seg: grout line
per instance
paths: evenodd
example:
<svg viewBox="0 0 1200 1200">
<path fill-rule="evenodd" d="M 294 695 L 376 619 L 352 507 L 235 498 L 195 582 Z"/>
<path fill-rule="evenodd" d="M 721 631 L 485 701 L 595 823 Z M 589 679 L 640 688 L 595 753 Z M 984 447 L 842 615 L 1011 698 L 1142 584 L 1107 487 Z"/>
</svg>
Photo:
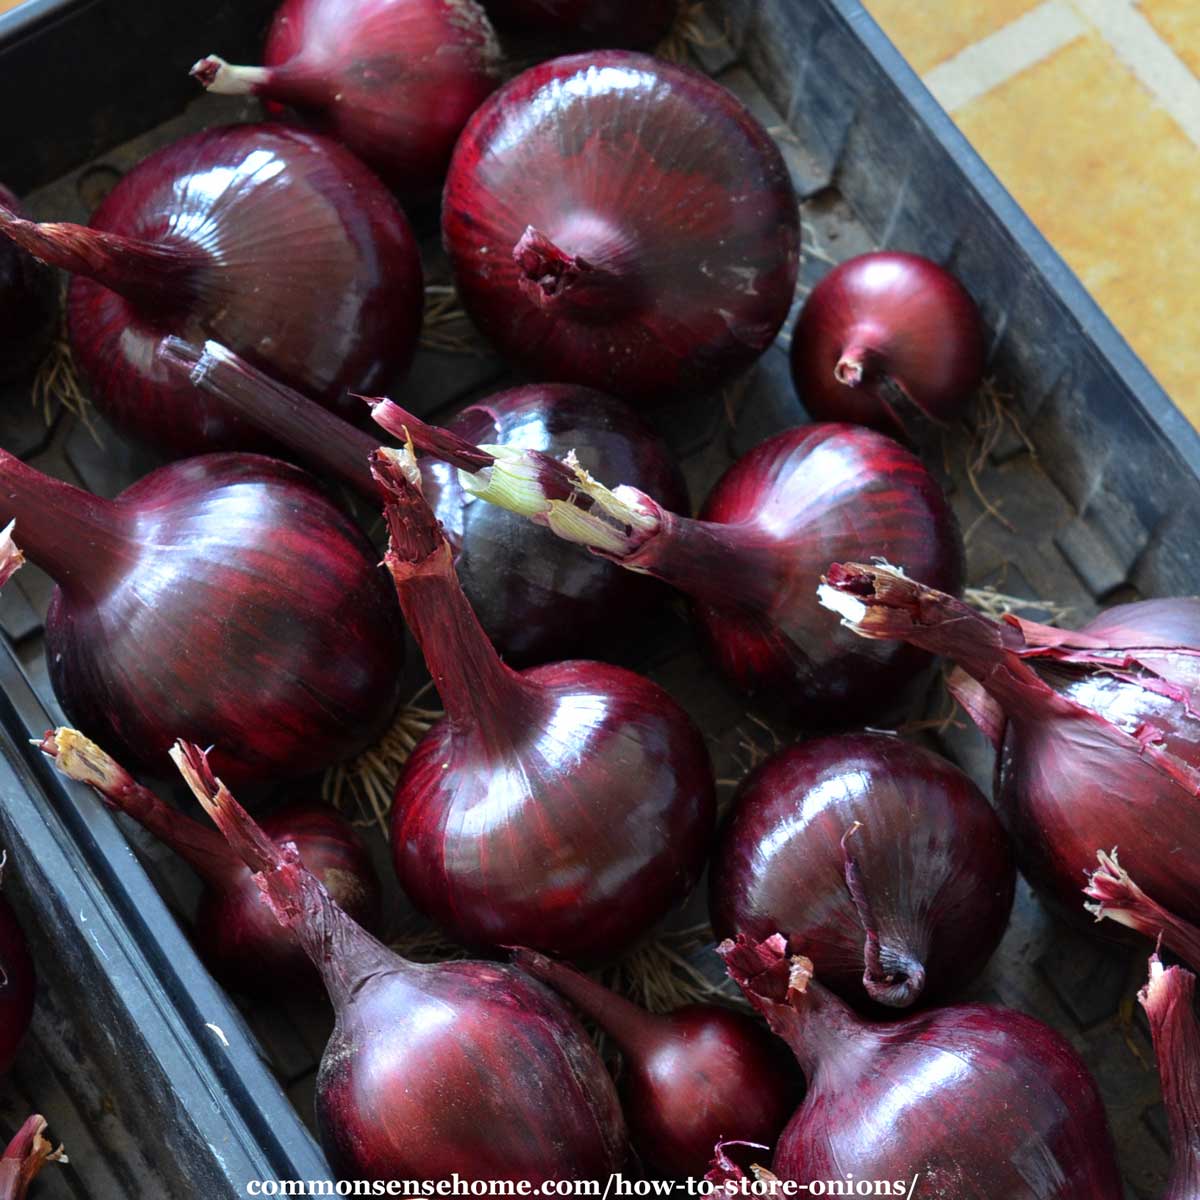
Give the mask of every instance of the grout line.
<svg viewBox="0 0 1200 1200">
<path fill-rule="evenodd" d="M 1086 31 L 1085 23 L 1066 0 L 1049 0 L 935 67 L 923 77 L 924 83 L 948 112 L 953 112 L 1045 58 Z"/>
</svg>

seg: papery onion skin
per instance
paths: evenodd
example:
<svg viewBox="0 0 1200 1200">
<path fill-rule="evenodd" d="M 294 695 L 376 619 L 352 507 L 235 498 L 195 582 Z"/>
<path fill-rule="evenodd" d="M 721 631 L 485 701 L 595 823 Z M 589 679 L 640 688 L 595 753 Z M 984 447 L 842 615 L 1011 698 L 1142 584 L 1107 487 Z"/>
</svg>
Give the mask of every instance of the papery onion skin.
<svg viewBox="0 0 1200 1200">
<path fill-rule="evenodd" d="M 263 56 L 263 68 L 231 68 L 219 59 L 202 59 L 191 71 L 207 88 L 220 93 L 252 93 L 263 98 L 276 113 L 289 106 L 319 132 L 335 137 L 373 168 L 388 185 L 410 200 L 428 199 L 439 190 L 456 140 L 468 118 L 499 82 L 500 50 L 484 10 L 473 0 L 284 0 L 273 19 Z"/>
<path fill-rule="evenodd" d="M 131 763 L 160 771 L 175 729 L 187 730 L 207 744 L 221 742 L 215 760 L 232 780 L 272 782 L 310 773 L 362 751 L 384 732 L 398 703 L 403 630 L 376 553 L 359 529 L 299 469 L 259 455 L 204 455 L 157 469 L 109 502 L 50 478 L 0 451 L 0 516 L 16 518 L 24 550 L 58 583 L 46 616 L 46 662 L 56 695 L 73 722 Z"/>
<path fill-rule="evenodd" d="M 446 1180 L 456 1173 L 468 1181 L 605 1179 L 625 1165 L 626 1133 L 614 1087 L 586 1033 L 552 992 L 512 966 L 476 961 L 417 964 L 402 959 L 352 922 L 286 848 L 281 850 L 265 837 L 211 772 L 198 748 L 181 744 L 173 754 L 188 783 L 233 846 L 258 877 L 280 920 L 294 929 L 324 979 L 338 1019 L 318 1071 L 316 1111 L 321 1142 L 338 1177 L 349 1180 Z"/>
<path fill-rule="evenodd" d="M 516 949 L 512 960 L 529 974 L 555 988 L 601 1027 L 621 1051 L 620 1094 L 633 1145 L 643 1165 L 660 1175 L 681 1180 L 704 1176 L 718 1139 L 731 1136 L 774 1142 L 793 1110 L 801 1092 L 800 1080 L 787 1061 L 787 1052 L 747 1015 L 713 1004 L 690 1004 L 656 1016 L 570 967 L 528 950 Z"/>
<path fill-rule="evenodd" d="M 542 34 L 579 46 L 648 50 L 667 34 L 679 11 L 679 0 L 485 0 L 485 8 L 500 29 Z"/>
<path fill-rule="evenodd" d="M 1007 836 L 984 796 L 966 775 L 938 755 L 888 734 L 862 733 L 815 739 L 781 750 L 756 769 L 741 785 L 726 828 L 722 831 L 710 874 L 710 913 L 718 938 L 742 934 L 759 941 L 781 931 L 793 948 L 811 958 L 825 986 L 862 1010 L 877 1004 L 897 1008 L 943 1000 L 972 981 L 994 950 L 1008 923 L 1015 888 L 1015 866 Z M 894 981 L 872 972 L 864 961 L 864 930 L 846 880 L 845 854 L 851 854 L 875 920 L 882 963 Z"/>
<path fill-rule="evenodd" d="M 0 894 L 0 1074 L 6 1072 L 12 1063 L 32 1017 L 36 988 L 35 969 L 26 939 L 7 900 Z"/>
<path fill-rule="evenodd" d="M 642 405 L 714 390 L 753 362 L 769 346 L 790 308 L 798 266 L 799 226 L 796 197 L 782 158 L 768 134 L 728 91 L 696 72 L 631 52 L 603 51 L 551 60 L 524 72 L 489 99 L 472 118 L 459 141 L 448 175 L 443 208 L 443 235 L 463 305 L 483 332 L 511 359 L 541 378 L 586 384 Z"/>
<path fill-rule="evenodd" d="M 45 1118 L 38 1113 L 26 1120 L 0 1156 L 0 1200 L 25 1200 L 30 1186 L 46 1164 L 66 1160 L 61 1145 L 55 1149 L 43 1136 L 47 1126 Z"/>
<path fill-rule="evenodd" d="M 158 344 L 170 333 L 198 342 L 214 337 L 269 373 L 353 418 L 362 411 L 346 390 L 371 390 L 407 366 L 415 349 L 423 311 L 422 275 L 416 245 L 404 214 L 382 184 L 351 153 L 325 137 L 272 125 L 243 125 L 204 130 L 158 150 L 125 175 L 93 215 L 91 225 L 15 225 L 0 212 L 0 230 L 48 261 L 75 272 L 68 303 L 70 341 L 98 407 L 120 432 L 172 457 L 223 449 L 264 449 L 264 445 L 191 387 L 183 391 L 164 382 L 157 367 Z M 105 241 L 104 232 L 136 241 Z"/>
<path fill-rule="evenodd" d="M 833 268 L 812 290 L 800 314 L 790 342 L 793 379 L 806 410 L 814 420 L 856 422 L 893 434 L 903 433 L 917 411 L 938 424 L 958 420 L 982 378 L 984 359 L 983 327 L 977 306 L 961 284 L 940 266 L 921 256 L 893 251 L 878 251 L 853 258 Z"/>
<path fill-rule="evenodd" d="M 959 1004 L 880 1024 L 864 1021 L 812 978 L 811 962 L 800 957 L 788 961 L 783 937 L 763 943 L 725 941 L 717 950 L 750 1001 L 794 1050 L 809 1082 L 807 1095 L 776 1143 L 771 1169 L 779 1178 L 799 1183 L 842 1178 L 917 1181 L 917 1193 L 953 1195 L 956 1200 L 1119 1200 L 1124 1195 L 1100 1094 L 1084 1063 L 1061 1036 L 1040 1021 L 1011 1009 Z"/>
<path fill-rule="evenodd" d="M 452 936 L 470 946 L 523 945 L 574 959 L 601 960 L 616 955 L 639 938 L 695 885 L 709 848 L 715 816 L 714 786 L 704 739 L 684 712 L 661 687 L 633 672 L 603 663 L 575 660 L 515 671 L 503 664 L 475 620 L 454 575 L 448 545 L 420 494 L 382 450 L 372 464 L 389 495 L 385 509 L 391 542 L 386 556 L 407 621 L 423 652 L 447 713 L 414 748 L 397 783 L 391 821 L 394 860 L 403 889 L 416 906 Z"/>
<path fill-rule="evenodd" d="M 31 373 L 48 348 L 57 327 L 58 313 L 57 287 L 53 274 L 30 255 L 4 239 L 0 239 L 0 383 L 22 378 Z M 22 217 L 28 216 L 16 196 L 0 184 L 0 205 Z"/>
</svg>

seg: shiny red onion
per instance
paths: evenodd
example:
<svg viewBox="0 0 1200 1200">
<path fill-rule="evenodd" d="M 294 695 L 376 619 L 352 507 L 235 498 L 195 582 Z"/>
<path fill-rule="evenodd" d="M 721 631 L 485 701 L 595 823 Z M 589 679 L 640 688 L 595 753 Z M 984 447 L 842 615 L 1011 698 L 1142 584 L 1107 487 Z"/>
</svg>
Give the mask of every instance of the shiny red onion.
<svg viewBox="0 0 1200 1200">
<path fill-rule="evenodd" d="M 942 999 L 970 983 L 993 952 L 1007 927 L 1015 886 L 1015 867 L 1007 836 L 982 793 L 965 774 L 936 754 L 887 734 L 864 733 L 816 739 L 782 750 L 757 768 L 742 785 L 715 855 L 710 876 L 710 913 L 718 938 L 742 934 L 759 941 L 781 931 L 793 949 L 811 958 L 825 985 L 859 1008 L 872 1001 L 895 1009 Z"/>
<path fill-rule="evenodd" d="M 1162 1200 L 1200 1200 L 1200 1026 L 1195 1009 L 1195 975 L 1177 966 L 1164 968 L 1156 955 L 1150 959 L 1149 980 L 1137 996 L 1149 1020 L 1159 1071 L 1171 1140 L 1172 1158 L 1171 1173 Z"/>
<path fill-rule="evenodd" d="M 759 123 L 727 90 L 698 73 L 648 56 L 608 50 L 544 62 L 509 82 L 477 111 L 458 142 L 448 175 L 443 208 L 443 233 L 463 305 L 503 354 L 542 378 L 583 383 L 644 404 L 714 390 L 754 361 L 774 339 L 791 305 L 798 263 L 799 225 L 796 197 L 779 150 Z"/>
<path fill-rule="evenodd" d="M 0 450 L 0 520 L 15 518 L 22 549 L 58 583 L 46 617 L 46 661 L 56 695 L 72 721 L 141 766 L 161 769 L 175 729 L 220 747 L 217 763 L 232 779 L 274 781 L 315 771 L 360 752 L 386 730 L 398 701 L 403 642 L 399 617 L 376 554 L 360 530 L 299 470 L 276 460 L 245 454 L 208 455 L 164 466 L 139 480 L 114 500 L 102 499 L 41 473 Z"/>
<path fill-rule="evenodd" d="M 443 1180 L 456 1173 L 466 1180 L 568 1180 L 605 1178 L 624 1164 L 627 1137 L 613 1084 L 586 1033 L 553 993 L 511 965 L 475 961 L 417 964 L 402 959 L 347 917 L 289 847 L 279 847 L 264 834 L 214 776 L 199 748 L 180 743 L 172 754 L 188 784 L 254 875 L 281 923 L 291 927 L 321 974 L 338 1018 L 318 1071 L 316 1113 L 321 1142 L 338 1176 L 354 1180 Z"/>
<path fill-rule="evenodd" d="M 650 50 L 669 32 L 679 10 L 679 0 L 483 0 L 489 15 L 501 29 L 545 35 L 574 47 L 614 48 Z"/>
<path fill-rule="evenodd" d="M 0 1200 L 24 1200 L 33 1181 L 47 1164 L 66 1160 L 62 1145 L 56 1149 L 43 1137 L 48 1124 L 43 1116 L 36 1114 L 29 1117 L 0 1156 Z"/>
<path fill-rule="evenodd" d="M 195 938 L 201 958 L 224 983 L 241 991 L 259 992 L 318 982 L 310 960 L 295 936 L 279 924 L 247 867 L 218 832 L 171 807 L 135 779 L 96 744 L 74 729 L 63 727 L 46 732 L 39 746 L 64 776 L 91 786 L 109 808 L 129 816 L 185 860 L 205 884 L 195 918 Z M 366 848 L 351 826 L 325 805 L 300 802 L 286 805 L 259 821 L 263 832 L 279 847 L 294 846 L 304 867 L 319 880 L 338 907 L 366 929 L 377 930 L 381 917 L 381 890 Z"/>
<path fill-rule="evenodd" d="M 58 316 L 57 291 L 53 274 L 31 256 L 10 242 L 0 239 L 0 382 L 18 379 L 30 374 L 46 352 L 57 328 Z M 15 195 L 0 184 L 0 208 L 21 217 L 28 216 Z"/>
<path fill-rule="evenodd" d="M 1014 1010 L 972 1004 L 936 1009 L 889 1023 L 866 1022 L 812 977 L 812 963 L 804 957 L 787 958 L 785 939 L 777 935 L 760 944 L 742 936 L 717 948 L 746 997 L 793 1050 L 808 1080 L 807 1094 L 777 1142 L 770 1169 L 781 1179 L 800 1183 L 838 1179 L 902 1181 L 915 1195 L 952 1196 L 957 1200 L 1119 1200 L 1124 1195 L 1103 1106 L 1094 1079 L 1067 1041 L 1040 1021 Z"/>
<path fill-rule="evenodd" d="M 1011 616 L 998 623 L 954 599 L 888 569 L 851 563 L 831 566 L 823 594 L 853 631 L 869 638 L 898 638 L 950 659 L 966 673 L 954 680 L 954 694 L 998 748 L 996 800 L 1027 877 L 1067 912 L 1078 916 L 1084 875 L 1095 867 L 1097 849 L 1117 848 L 1123 866 L 1157 905 L 1194 926 L 1200 917 L 1200 807 L 1200 703 L 1200 601 L 1193 599 L 1154 600 L 1113 607 L 1076 632 L 1043 626 Z"/>
<path fill-rule="evenodd" d="M 983 377 L 984 337 L 980 314 L 972 298 L 952 275 L 928 259 L 900 252 L 880 251 L 852 258 L 829 271 L 808 296 L 793 333 L 791 351 L 793 377 L 802 402 L 812 419 L 861 423 L 891 433 L 903 432 L 917 413 L 940 424 L 958 419 Z"/>
<path fill-rule="evenodd" d="M 597 558 L 582 555 L 545 530 L 490 505 L 475 503 L 449 467 L 427 459 L 422 464 L 425 493 L 454 548 L 456 573 L 484 630 L 510 665 L 529 665 L 585 652 L 597 654 L 625 638 L 630 626 L 652 614 L 666 599 L 662 585 Z M 689 503 L 683 478 L 667 445 L 621 401 L 578 385 L 532 384 L 498 393 L 467 407 L 449 422 L 448 430 L 468 440 L 564 455 L 573 451 L 587 471 L 628 479 L 671 511 L 686 511 Z M 286 455 L 377 500 L 378 495 L 367 460 L 379 441 L 255 370 L 213 341 L 201 350 L 172 337 L 164 342 L 162 356 L 168 370 L 187 373 L 193 386 L 218 400 L 239 420 L 267 436 L 276 436 Z"/>
<path fill-rule="evenodd" d="M 597 1024 L 615 1043 L 623 1058 L 618 1086 L 632 1144 L 644 1165 L 658 1175 L 679 1179 L 703 1176 L 718 1139 L 736 1137 L 773 1142 L 792 1113 L 802 1088 L 784 1047 L 768 1035 L 757 1022 L 734 1010 L 709 1004 L 692 1004 L 656 1016 L 570 967 L 532 951 L 516 949 L 512 960 L 529 974 L 554 988 Z"/>
<path fill-rule="evenodd" d="M 0 893 L 0 1076 L 10 1068 L 32 1017 L 36 990 L 36 976 L 33 962 L 25 937 L 10 905 Z M 6 857 L 0 851 L 0 879 L 2 877 Z"/>
<path fill-rule="evenodd" d="M 734 685 L 791 708 L 799 718 L 812 723 L 844 722 L 894 705 L 899 690 L 929 661 L 907 647 L 868 647 L 830 623 L 814 596 L 833 547 L 856 547 L 863 554 L 909 563 L 915 575 L 956 592 L 962 584 L 963 552 L 957 522 L 940 488 L 918 458 L 891 439 L 856 426 L 824 424 L 794 428 L 767 439 L 733 465 L 712 490 L 697 520 L 675 515 L 634 487 L 610 489 L 546 454 L 495 449 L 492 465 L 482 468 L 464 458 L 459 477 L 465 491 L 520 514 L 620 565 L 671 584 L 694 600 L 694 615 L 708 654 Z M 387 430 L 409 429 L 421 450 L 454 461 L 444 430 L 436 431 L 396 406 L 376 405 L 372 415 Z M 463 443 L 464 455 L 479 449 Z"/>
<path fill-rule="evenodd" d="M 223 449 L 261 449 L 265 446 L 195 389 L 178 387 L 163 378 L 155 352 L 164 337 L 173 333 L 198 342 L 214 337 L 253 363 L 335 409 L 358 416 L 358 404 L 346 396 L 347 389 L 372 389 L 407 365 L 415 349 L 423 308 L 422 274 L 417 248 L 404 215 L 380 182 L 345 149 L 319 136 L 268 124 L 208 129 L 180 140 L 150 155 L 124 177 L 94 214 L 90 226 L 23 222 L 0 206 L 0 232 L 44 261 L 75 273 L 69 304 L 71 343 L 100 410 L 124 433 L 173 456 Z"/>
<path fill-rule="evenodd" d="M 714 784 L 703 738 L 684 712 L 662 688 L 633 672 L 598 662 L 575 660 L 515 671 L 502 662 L 478 624 L 455 577 L 449 544 L 419 491 L 419 472 L 407 453 L 380 450 L 372 464 L 385 491 L 389 546 L 386 558 L 408 623 L 425 657 L 447 714 L 413 749 L 397 785 L 391 821 L 392 850 L 400 883 L 415 905 L 458 941 L 483 946 L 522 944 L 571 958 L 601 959 L 616 955 L 639 938 L 695 885 L 707 855 L 715 817 Z"/>
<path fill-rule="evenodd" d="M 209 91 L 221 94 L 253 94 L 267 101 L 273 109 L 292 108 L 312 127 L 341 141 L 407 199 L 425 199 L 438 193 L 457 138 L 468 118 L 499 83 L 500 49 L 485 11 L 473 0 L 284 0 L 273 19 L 261 67 L 232 66 L 216 56 L 202 58 L 191 72 Z"/>
</svg>

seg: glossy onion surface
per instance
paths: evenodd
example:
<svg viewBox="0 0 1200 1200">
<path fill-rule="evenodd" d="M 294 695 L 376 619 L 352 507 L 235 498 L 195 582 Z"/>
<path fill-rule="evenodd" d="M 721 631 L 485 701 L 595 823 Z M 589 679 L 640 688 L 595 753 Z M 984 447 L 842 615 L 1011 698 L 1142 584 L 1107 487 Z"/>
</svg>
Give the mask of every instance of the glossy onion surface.
<svg viewBox="0 0 1200 1200">
<path fill-rule="evenodd" d="M 781 1179 L 802 1182 L 845 1178 L 910 1181 L 918 1176 L 917 1194 L 954 1196 L 955 1200 L 1117 1200 L 1124 1195 L 1103 1106 L 1094 1079 L 1067 1041 L 1040 1021 L 1010 1009 L 968 1005 L 938 1009 L 885 1024 L 866 1023 L 812 978 L 805 980 L 807 959 L 786 961 L 782 937 L 771 942 L 770 967 L 765 965 L 763 949 L 724 942 L 721 953 L 749 999 L 794 1051 L 809 1081 L 807 1095 L 778 1140 L 770 1167 Z"/>
<path fill-rule="evenodd" d="M 484 0 L 489 14 L 501 29 L 511 29 L 547 35 L 576 46 L 649 50 L 668 33 L 679 9 L 679 0 Z"/>
<path fill-rule="evenodd" d="M 731 93 L 696 72 L 631 52 L 603 51 L 557 59 L 531 68 L 500 89 L 475 113 L 459 140 L 447 179 L 442 229 L 462 301 L 473 319 L 506 356 L 543 378 L 583 383 L 642 404 L 715 389 L 758 357 L 774 338 L 791 305 L 798 263 L 799 229 L 797 202 L 784 162 L 768 134 Z"/>
<path fill-rule="evenodd" d="M 0 237 L 0 383 L 30 374 L 47 349 L 54 335 L 58 317 L 57 287 L 53 273 L 6 239 Z M 27 215 L 14 194 L 0 184 L 0 205 L 22 216 Z"/>
<path fill-rule="evenodd" d="M 416 245 L 404 215 L 380 182 L 345 149 L 322 137 L 273 125 L 245 125 L 201 131 L 156 152 L 128 173 L 95 212 L 90 228 L 173 246 L 195 263 L 175 285 L 150 297 L 130 299 L 89 278 L 74 277 L 69 302 L 71 341 L 99 407 L 120 431 L 173 455 L 263 447 L 199 392 L 166 387 L 154 362 L 157 345 L 170 332 L 195 342 L 216 338 L 257 366 L 356 420 L 362 404 L 346 396 L 347 390 L 370 391 L 406 367 L 414 351 L 422 317 L 422 276 Z"/>
<path fill-rule="evenodd" d="M 8 1070 L 31 1020 L 35 998 L 36 980 L 33 963 L 25 937 L 7 900 L 0 894 L 0 1074 Z"/>
<path fill-rule="evenodd" d="M 824 984 L 860 1008 L 875 1001 L 895 1008 L 941 999 L 970 983 L 994 950 L 1007 924 L 1014 894 L 1015 866 L 1006 835 L 985 797 L 964 773 L 936 754 L 890 735 L 865 733 L 811 740 L 777 753 L 743 782 L 714 860 L 710 881 L 710 911 L 718 938 L 745 934 L 758 941 L 780 932 L 812 961 Z M 845 854 L 851 855 L 874 919 L 883 974 L 872 972 L 864 961 L 864 926 L 847 884 Z"/>
</svg>

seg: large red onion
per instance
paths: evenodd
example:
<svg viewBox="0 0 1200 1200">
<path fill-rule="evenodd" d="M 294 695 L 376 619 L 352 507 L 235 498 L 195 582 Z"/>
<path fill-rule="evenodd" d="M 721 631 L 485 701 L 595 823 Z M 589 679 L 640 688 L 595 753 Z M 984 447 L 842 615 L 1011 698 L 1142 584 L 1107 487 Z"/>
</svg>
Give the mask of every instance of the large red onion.
<svg viewBox="0 0 1200 1200">
<path fill-rule="evenodd" d="M 1172 1163 L 1170 1178 L 1161 1200 L 1200 1200 L 1200 1025 L 1195 1012 L 1195 975 L 1177 966 L 1164 968 L 1156 955 L 1150 959 L 1149 981 L 1138 997 L 1149 1021 L 1159 1070 L 1171 1141 Z"/>
<path fill-rule="evenodd" d="M 0 382 L 23 377 L 31 372 L 45 353 L 57 327 L 58 315 L 57 292 L 53 275 L 30 255 L 9 242 L 0 240 Z M 20 217 L 28 216 L 14 194 L 0 184 L 0 210 L 7 210 Z"/>
<path fill-rule="evenodd" d="M 488 13 L 500 28 L 549 36 L 573 46 L 633 49 L 650 49 L 667 34 L 679 10 L 679 0 L 484 0 Z"/>
<path fill-rule="evenodd" d="M 471 612 L 454 573 L 449 545 L 420 493 L 418 469 L 408 453 L 380 451 L 372 465 L 388 497 L 385 509 L 390 538 L 387 559 L 407 621 L 423 652 L 447 714 L 415 747 L 397 784 L 391 826 L 393 854 L 402 886 L 415 905 L 460 942 L 483 946 L 523 944 L 566 957 L 600 959 L 615 955 L 646 933 L 696 883 L 709 848 L 715 815 L 714 787 L 704 739 L 681 708 L 658 685 L 625 669 L 577 659 L 516 672 L 501 661 Z"/>
<path fill-rule="evenodd" d="M 381 183 L 345 149 L 322 137 L 267 124 L 207 129 L 153 153 L 124 177 L 93 215 L 91 226 L 27 223 L 0 206 L 0 232 L 44 261 L 75 273 L 69 305 L 71 343 L 100 410 L 124 433 L 174 456 L 220 449 L 260 449 L 264 445 L 193 388 L 180 388 L 163 379 L 155 351 L 164 336 L 175 333 L 197 342 L 212 336 L 259 366 L 330 406 L 357 416 L 357 403 L 346 396 L 347 389 L 372 389 L 407 365 L 415 348 L 423 308 L 422 273 L 416 245 L 403 213 Z"/>
<path fill-rule="evenodd" d="M 291 927 L 321 974 L 338 1018 L 318 1071 L 316 1113 L 322 1145 L 339 1177 L 355 1180 L 443 1180 L 456 1173 L 466 1180 L 567 1180 L 604 1178 L 622 1166 L 626 1152 L 625 1130 L 613 1084 L 586 1033 L 553 993 L 511 965 L 475 961 L 417 964 L 404 960 L 361 929 L 334 902 L 288 847 L 280 848 L 261 831 L 212 773 L 201 750 L 182 743 L 172 753 L 187 782 L 256 878 L 281 923 Z"/>
<path fill-rule="evenodd" d="M 484 630 L 509 664 L 528 665 L 586 652 L 597 655 L 627 637 L 627 629 L 659 608 L 666 596 L 660 584 L 594 557 L 583 556 L 545 530 L 493 506 L 477 503 L 462 487 L 454 470 L 428 458 L 422 465 L 425 493 L 454 549 L 457 576 Z M 672 511 L 687 511 L 687 490 L 670 449 L 625 403 L 578 385 L 532 384 L 497 393 L 467 407 L 449 422 L 448 430 L 464 439 L 561 455 L 574 451 L 585 470 L 627 479 Z M 170 370 L 188 372 L 194 387 L 220 400 L 233 416 L 265 435 L 276 436 L 287 454 L 328 476 L 339 479 L 376 501 L 378 495 L 367 460 L 379 441 L 253 369 L 213 341 L 201 350 L 173 337 L 164 341 L 162 358 Z"/>
<path fill-rule="evenodd" d="M 9 903 L 0 894 L 0 1075 L 7 1071 L 12 1063 L 32 1017 L 36 988 L 36 978 L 33 961 L 23 932 Z M 3 873 L 5 855 L 0 851 L 0 877 Z"/>
<path fill-rule="evenodd" d="M 43 1116 L 36 1114 L 27 1119 L 0 1156 L 0 1200 L 25 1200 L 30 1186 L 45 1165 L 58 1161 L 66 1161 L 63 1147 L 54 1148 L 43 1136 L 48 1124 Z"/>
<path fill-rule="evenodd" d="M 1069 913 L 1079 914 L 1084 875 L 1094 867 L 1097 849 L 1117 848 L 1126 870 L 1158 905 L 1193 925 L 1200 921 L 1200 753 L 1200 723 L 1196 689 L 1200 681 L 1200 601 L 1191 598 L 1148 601 L 1111 608 L 1077 632 L 1043 626 L 1011 616 L 1000 623 L 891 569 L 853 564 L 831 566 L 823 595 L 852 631 L 868 638 L 899 638 L 956 662 L 966 674 L 952 689 L 999 750 L 995 801 L 1012 835 L 1024 873 Z"/>
<path fill-rule="evenodd" d="M 812 963 L 804 957 L 787 958 L 785 939 L 777 935 L 760 944 L 741 937 L 717 948 L 748 1000 L 792 1048 L 809 1082 L 806 1096 L 777 1142 L 770 1169 L 781 1179 L 800 1183 L 839 1179 L 900 1181 L 909 1194 L 952 1197 L 956 1200 L 1119 1200 L 1124 1195 L 1103 1106 L 1093 1078 L 1066 1040 L 1038 1020 L 1009 1009 L 970 1004 L 937 1009 L 884 1024 L 865 1021 L 812 977 Z"/>
<path fill-rule="evenodd" d="M 360 752 L 386 730 L 398 701 L 403 639 L 395 603 L 371 545 L 357 527 L 297 468 L 256 455 L 218 453 L 171 464 L 142 478 L 111 501 L 47 476 L 0 450 L 0 521 L 15 518 L 21 546 L 58 584 L 46 617 L 46 660 L 55 693 L 72 721 L 139 764 L 161 769 L 175 729 L 221 747 L 216 761 L 232 779 L 272 781 L 307 774 Z"/>
<path fill-rule="evenodd" d="M 857 547 L 861 553 L 909 563 L 916 575 L 954 592 L 962 585 L 963 553 L 957 522 L 939 486 L 917 457 L 889 438 L 856 426 L 821 424 L 788 430 L 767 439 L 733 465 L 713 489 L 696 520 L 675 515 L 634 487 L 611 489 L 545 454 L 492 447 L 493 463 L 481 469 L 466 457 L 480 449 L 464 443 L 459 479 L 467 492 L 521 514 L 627 568 L 666 581 L 692 598 L 696 620 L 709 655 L 736 686 L 785 706 L 812 724 L 846 721 L 893 706 L 899 691 L 929 659 L 904 647 L 870 647 L 832 626 L 813 595 L 834 547 Z M 376 421 L 391 432 L 408 429 L 422 450 L 455 462 L 444 430 L 434 430 L 395 405 L 381 402 L 372 409 Z"/>
<path fill-rule="evenodd" d="M 773 1142 L 792 1113 L 800 1093 L 799 1080 L 780 1045 L 753 1020 L 730 1009 L 708 1004 L 692 1004 L 656 1016 L 565 964 L 524 949 L 515 950 L 513 962 L 566 997 L 613 1039 L 623 1058 L 618 1086 L 631 1140 L 644 1165 L 656 1173 L 683 1180 L 703 1175 L 718 1140 L 733 1137 Z"/>
<path fill-rule="evenodd" d="M 997 946 L 1007 924 L 1014 894 L 1015 867 L 1006 834 L 984 796 L 965 774 L 936 754 L 887 734 L 864 733 L 816 739 L 782 750 L 757 768 L 742 785 L 714 859 L 710 880 L 710 913 L 719 938 L 742 934 L 759 941 L 781 931 L 793 949 L 811 958 L 825 985 L 859 1007 L 870 1000 L 894 1008 L 945 998 L 972 980 Z"/>
<path fill-rule="evenodd" d="M 642 403 L 712 391 L 756 359 L 773 340 L 791 305 L 798 263 L 799 227 L 796 197 L 780 153 L 762 126 L 727 90 L 696 72 L 642 55 L 617 50 L 559 58 L 529 69 L 490 98 L 469 122 L 456 148 L 444 192 L 443 231 L 463 305 L 506 356 L 543 378 L 584 383 Z"/>
<path fill-rule="evenodd" d="M 208 90 L 222 94 L 255 94 L 277 107 L 288 106 L 321 132 L 337 138 L 373 167 L 388 184 L 409 199 L 424 199 L 438 192 L 457 137 L 469 117 L 499 82 L 500 50 L 485 11 L 473 0 L 284 0 L 274 17 L 260 67 L 231 66 L 215 55 L 199 60 L 191 72 Z"/>
<path fill-rule="evenodd" d="M 984 356 L 983 326 L 976 304 L 960 283 L 940 266 L 917 255 L 882 250 L 853 258 L 832 269 L 814 288 L 805 303 L 793 333 L 791 351 L 793 377 L 802 402 L 812 419 L 862 423 L 892 434 L 903 430 L 917 412 L 936 422 L 950 422 L 959 416 L 982 379 Z"/>
<path fill-rule="evenodd" d="M 39 746 L 64 776 L 91 786 L 109 808 L 131 817 L 185 860 L 205 884 L 195 918 L 195 938 L 201 958 L 224 983 L 242 991 L 259 992 L 318 982 L 310 960 L 293 934 L 281 927 L 255 883 L 249 869 L 220 834 L 166 804 L 89 739 L 74 729 L 62 727 L 46 732 Z M 367 930 L 376 930 L 381 919 L 381 890 L 366 848 L 351 826 L 326 806 L 296 801 L 260 820 L 261 829 L 278 847 L 293 845 L 306 869 L 318 879 L 339 907 Z"/>
</svg>

